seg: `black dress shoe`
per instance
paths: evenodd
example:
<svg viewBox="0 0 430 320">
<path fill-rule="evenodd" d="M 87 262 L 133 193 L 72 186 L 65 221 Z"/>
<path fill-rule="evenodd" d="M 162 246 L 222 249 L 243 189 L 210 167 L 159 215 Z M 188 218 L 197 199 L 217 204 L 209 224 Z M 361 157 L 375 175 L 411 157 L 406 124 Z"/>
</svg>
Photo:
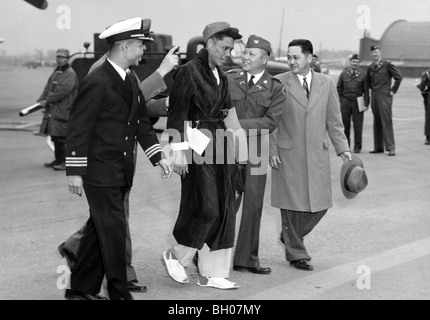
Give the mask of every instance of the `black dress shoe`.
<svg viewBox="0 0 430 320">
<path fill-rule="evenodd" d="M 76 263 L 76 259 L 77 260 L 74 254 L 65 247 L 65 242 L 64 242 L 58 246 L 58 250 L 61 256 L 61 257 L 65 258 L 69 267 L 70 271 L 72 271 Z"/>
<path fill-rule="evenodd" d="M 425 145 L 430 145 L 430 136 L 426 136 Z"/>
<path fill-rule="evenodd" d="M 147 291 L 147 287 L 143 285 L 142 285 L 136 280 L 132 280 L 127 283 L 127 289 L 131 292 L 145 292 Z"/>
<path fill-rule="evenodd" d="M 61 164 L 57 164 L 52 167 L 54 170 L 59 171 L 65 171 L 66 169 L 65 163 L 63 162 L 59 163 Z"/>
<path fill-rule="evenodd" d="M 388 156 L 395 156 L 396 155 L 395 150 L 390 150 L 388 154 Z"/>
<path fill-rule="evenodd" d="M 248 271 L 252 273 L 259 274 L 269 274 L 271 273 L 271 269 L 268 267 L 260 267 L 262 266 L 254 267 L 249 267 L 237 266 L 233 266 L 233 269 L 236 271 Z"/>
<path fill-rule="evenodd" d="M 66 299 L 69 300 L 107 300 L 107 298 L 99 295 L 93 295 L 86 293 L 69 289 L 66 289 L 65 296 Z"/>
<path fill-rule="evenodd" d="M 280 237 L 279 239 L 282 244 L 285 244 L 283 238 L 282 234 L 281 232 Z M 304 258 L 304 260 L 309 261 L 311 261 L 312 258 L 309 256 L 308 258 Z"/>
<path fill-rule="evenodd" d="M 44 163 L 44 167 L 51 168 L 54 166 L 59 164 L 60 163 L 55 160 L 49 163 Z"/>
<path fill-rule="evenodd" d="M 356 153 L 357 154 L 361 152 L 361 149 L 356 148 L 355 150 L 354 148 L 354 153 Z"/>
<path fill-rule="evenodd" d="M 372 150 L 374 151 L 369 151 L 370 154 L 382 153 L 385 151 L 381 150 Z"/>
<path fill-rule="evenodd" d="M 309 264 L 308 265 L 307 259 L 302 259 L 298 260 L 290 261 L 290 265 L 294 268 L 301 270 L 307 271 L 311 271 L 314 270 L 313 266 Z"/>
</svg>

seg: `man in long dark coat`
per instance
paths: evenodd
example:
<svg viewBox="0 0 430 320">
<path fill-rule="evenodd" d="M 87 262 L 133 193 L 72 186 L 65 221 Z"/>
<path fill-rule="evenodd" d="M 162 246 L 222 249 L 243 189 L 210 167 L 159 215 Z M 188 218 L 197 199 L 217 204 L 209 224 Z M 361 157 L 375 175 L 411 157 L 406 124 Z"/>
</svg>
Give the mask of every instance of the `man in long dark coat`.
<svg viewBox="0 0 430 320">
<path fill-rule="evenodd" d="M 223 143 L 224 139 L 217 136 L 217 132 L 223 132 L 226 128 L 223 120 L 231 104 L 227 78 L 220 68 L 227 62 L 234 45 L 234 40 L 242 38 L 237 29 L 224 22 L 216 22 L 205 27 L 203 34 L 206 45 L 194 59 L 179 68 L 175 77 L 175 82 L 171 92 L 167 123 L 167 128 L 181 134 L 180 141 L 175 141 L 171 144 L 174 151 L 174 171 L 181 175 L 181 202 L 178 216 L 173 232 L 177 244 L 163 254 L 169 275 L 176 281 L 182 283 L 189 283 L 185 269 L 192 261 L 197 252 L 199 272 L 201 276 L 197 285 L 222 289 L 236 289 L 238 285 L 228 280 L 232 251 L 234 245 L 235 225 L 234 186 L 231 178 L 235 165 L 224 163 L 221 154 L 223 150 L 216 146 Z M 188 147 L 183 147 L 186 135 L 183 125 L 188 122 L 195 128 L 209 132 L 213 139 L 201 156 L 194 152 L 188 161 L 180 161 Z"/>
</svg>

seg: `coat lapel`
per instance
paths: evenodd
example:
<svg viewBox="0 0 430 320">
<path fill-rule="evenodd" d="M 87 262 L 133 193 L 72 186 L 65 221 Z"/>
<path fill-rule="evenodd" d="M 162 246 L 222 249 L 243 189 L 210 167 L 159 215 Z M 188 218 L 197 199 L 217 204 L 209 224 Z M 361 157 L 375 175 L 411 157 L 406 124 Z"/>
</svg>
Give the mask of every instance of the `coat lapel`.
<svg viewBox="0 0 430 320">
<path fill-rule="evenodd" d="M 299 79 L 298 78 L 296 74 L 290 73 L 290 76 L 287 82 L 288 88 L 289 93 L 305 108 L 306 108 L 308 104 L 308 100 Z"/>
<path fill-rule="evenodd" d="M 262 76 L 256 84 L 249 90 L 248 94 L 255 93 L 253 92 L 258 92 L 265 89 L 269 89 L 270 87 L 271 78 L 270 74 L 266 70 Z M 245 82 L 247 78 L 248 77 L 245 77 Z"/>
<path fill-rule="evenodd" d="M 323 94 L 322 83 L 321 81 L 314 71 L 312 71 L 312 80 L 310 92 L 308 105 L 308 109 L 312 107 L 319 99 L 322 94 Z"/>
<path fill-rule="evenodd" d="M 124 93 L 124 82 L 120 75 L 118 73 L 110 63 L 106 60 L 103 65 L 103 67 L 109 75 L 111 79 L 112 83 L 112 86 L 115 92 L 117 92 L 123 99 Z"/>
<path fill-rule="evenodd" d="M 241 88 L 242 91 L 246 92 L 247 90 L 247 73 L 243 71 L 241 71 L 235 76 L 234 80 L 238 87 Z"/>
</svg>

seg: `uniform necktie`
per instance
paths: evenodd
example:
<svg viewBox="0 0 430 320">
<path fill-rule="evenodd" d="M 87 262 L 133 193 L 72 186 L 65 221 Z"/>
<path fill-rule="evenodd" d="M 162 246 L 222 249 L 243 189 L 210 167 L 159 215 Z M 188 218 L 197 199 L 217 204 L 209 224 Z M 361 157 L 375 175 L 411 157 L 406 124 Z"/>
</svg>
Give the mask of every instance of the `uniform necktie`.
<svg viewBox="0 0 430 320">
<path fill-rule="evenodd" d="M 306 82 L 306 77 L 304 77 L 303 80 L 303 87 L 305 91 L 307 98 L 309 98 L 309 89 L 307 81 Z"/>
<path fill-rule="evenodd" d="M 131 77 L 129 73 L 127 71 L 126 76 L 124 82 L 125 90 L 124 94 L 125 94 L 124 98 L 128 106 L 131 107 L 132 103 L 132 97 L 133 95 Z"/>
<path fill-rule="evenodd" d="M 252 80 L 256 77 L 253 75 L 251 75 L 251 77 L 248 83 L 248 89 L 251 89 L 254 85 L 254 81 Z"/>
</svg>

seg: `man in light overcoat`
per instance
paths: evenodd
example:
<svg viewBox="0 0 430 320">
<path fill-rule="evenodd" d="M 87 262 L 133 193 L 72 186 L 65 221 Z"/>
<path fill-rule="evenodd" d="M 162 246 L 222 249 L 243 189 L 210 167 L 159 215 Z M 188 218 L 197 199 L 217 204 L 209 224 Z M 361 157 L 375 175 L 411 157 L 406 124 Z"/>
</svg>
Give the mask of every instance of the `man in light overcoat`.
<svg viewBox="0 0 430 320">
<path fill-rule="evenodd" d="M 313 266 L 309 264 L 310 257 L 303 242 L 304 237 L 309 234 L 332 205 L 331 172 L 330 167 L 329 138 L 332 143 L 337 154 L 347 161 L 351 156 L 341 117 L 340 105 L 335 83 L 331 78 L 323 74 L 314 72 L 310 66 L 312 60 L 313 48 L 312 43 L 307 40 L 300 39 L 290 42 L 288 50 L 288 60 L 292 71 L 275 76 L 286 86 L 286 98 L 285 109 L 277 129 L 270 137 L 270 164 L 272 168 L 272 181 L 271 202 L 272 206 L 281 209 L 282 223 L 281 241 L 285 244 L 286 257 L 292 267 L 297 269 L 309 271 L 313 270 Z"/>
</svg>

